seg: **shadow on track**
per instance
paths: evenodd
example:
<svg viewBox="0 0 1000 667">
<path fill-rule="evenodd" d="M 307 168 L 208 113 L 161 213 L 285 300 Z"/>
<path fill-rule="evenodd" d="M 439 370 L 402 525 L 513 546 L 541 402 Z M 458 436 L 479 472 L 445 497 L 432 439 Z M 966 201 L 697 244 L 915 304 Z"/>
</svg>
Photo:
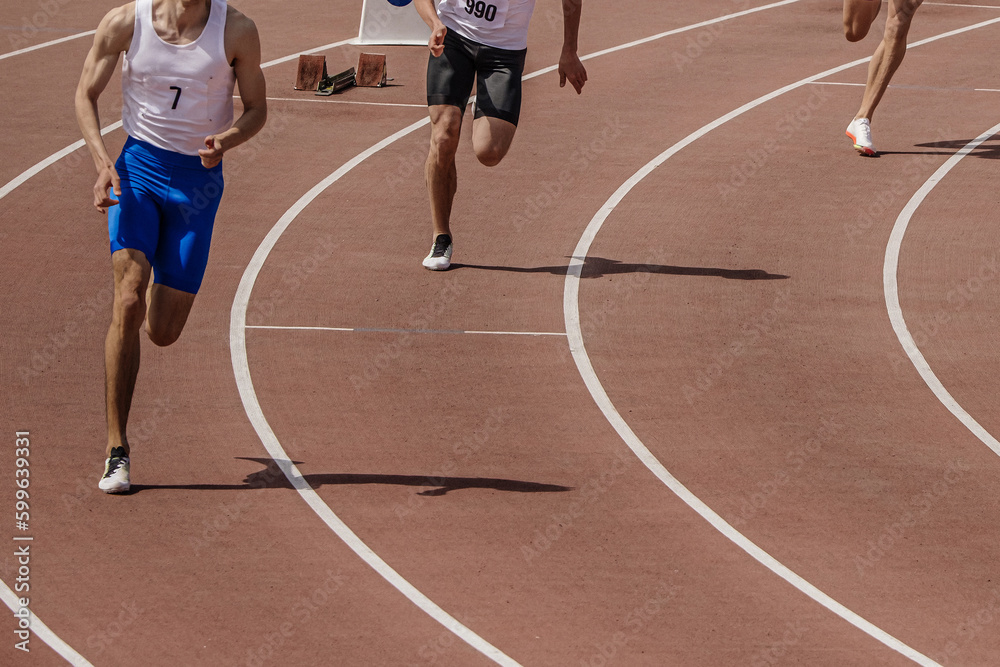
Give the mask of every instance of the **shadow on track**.
<svg viewBox="0 0 1000 667">
<path fill-rule="evenodd" d="M 581 275 L 582 279 L 595 278 L 616 274 L 647 273 L 675 275 L 717 277 L 735 280 L 765 280 L 788 279 L 787 275 L 773 274 L 761 269 L 729 269 L 705 267 L 689 267 L 666 265 L 624 263 L 618 260 L 587 256 Z M 566 275 L 567 266 L 522 267 L 495 266 L 453 263 L 450 270 L 455 270 L 464 268 L 472 269 L 524 273 L 549 273 L 557 275 Z"/>
<path fill-rule="evenodd" d="M 418 493 L 423 496 L 442 496 L 452 491 L 475 488 L 524 493 L 543 493 L 572 491 L 574 487 L 513 480 L 471 477 L 444 477 L 409 475 L 363 474 L 312 473 L 303 475 L 303 479 L 314 489 L 327 485 L 381 484 L 420 487 L 435 487 Z M 248 475 L 242 484 L 219 484 L 131 485 L 130 494 L 146 490 L 246 490 L 267 488 L 276 489 L 293 489 L 291 484 L 273 459 L 235 457 L 264 465 L 265 469 Z"/>
</svg>

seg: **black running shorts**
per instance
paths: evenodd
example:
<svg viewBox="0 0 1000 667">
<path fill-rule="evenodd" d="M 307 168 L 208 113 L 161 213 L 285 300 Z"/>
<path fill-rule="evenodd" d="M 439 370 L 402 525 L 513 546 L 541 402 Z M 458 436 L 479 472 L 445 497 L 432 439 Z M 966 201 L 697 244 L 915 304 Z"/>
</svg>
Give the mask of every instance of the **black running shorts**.
<svg viewBox="0 0 1000 667">
<path fill-rule="evenodd" d="M 489 47 L 470 40 L 449 29 L 445 36 L 443 53 L 440 57 L 430 56 L 427 73 L 427 105 L 449 104 L 464 109 L 468 102 L 475 80 L 477 95 L 475 117 L 487 116 L 502 119 L 517 126 L 521 103 L 521 79 L 524 69 L 526 50 L 508 50 Z"/>
</svg>

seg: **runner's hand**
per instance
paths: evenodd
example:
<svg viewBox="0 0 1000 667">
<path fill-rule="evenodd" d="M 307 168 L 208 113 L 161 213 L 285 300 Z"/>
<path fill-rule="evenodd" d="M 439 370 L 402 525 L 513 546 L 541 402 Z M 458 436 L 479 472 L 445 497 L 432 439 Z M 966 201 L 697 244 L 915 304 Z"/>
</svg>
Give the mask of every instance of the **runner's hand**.
<svg viewBox="0 0 1000 667">
<path fill-rule="evenodd" d="M 428 44 L 431 54 L 435 57 L 442 55 L 444 46 L 444 39 L 447 32 L 447 29 L 442 23 L 432 31 Z"/>
<path fill-rule="evenodd" d="M 100 172 L 96 183 L 94 187 L 94 204 L 98 211 L 102 213 L 106 213 L 108 208 L 119 203 L 115 197 L 120 196 L 121 192 L 120 179 L 114 167 L 109 165 Z"/>
<path fill-rule="evenodd" d="M 569 81 L 579 95 L 587 79 L 587 73 L 585 68 L 575 52 L 571 52 L 563 51 L 559 63 L 558 69 L 560 80 L 560 87 L 564 87 L 567 81 Z"/>
<path fill-rule="evenodd" d="M 220 141 L 216 135 L 206 136 L 205 143 L 206 148 L 198 151 L 202 164 L 206 169 L 210 169 L 218 165 L 222 159 L 224 150 Z"/>
</svg>

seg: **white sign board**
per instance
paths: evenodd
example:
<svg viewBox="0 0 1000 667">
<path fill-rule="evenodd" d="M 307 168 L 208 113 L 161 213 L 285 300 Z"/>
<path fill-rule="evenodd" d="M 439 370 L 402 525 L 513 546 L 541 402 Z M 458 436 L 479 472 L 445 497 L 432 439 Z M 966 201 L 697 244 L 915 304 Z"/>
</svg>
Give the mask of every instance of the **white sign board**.
<svg viewBox="0 0 1000 667">
<path fill-rule="evenodd" d="M 426 45 L 430 36 L 430 29 L 416 11 L 412 0 L 364 0 L 359 34 L 357 44 L 404 45 Z"/>
</svg>

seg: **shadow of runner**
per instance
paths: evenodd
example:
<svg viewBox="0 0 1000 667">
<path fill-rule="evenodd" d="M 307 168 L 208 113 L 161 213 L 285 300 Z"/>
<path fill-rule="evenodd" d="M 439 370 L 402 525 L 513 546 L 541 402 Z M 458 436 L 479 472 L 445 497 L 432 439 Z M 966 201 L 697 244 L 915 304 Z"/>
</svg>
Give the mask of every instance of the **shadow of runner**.
<svg viewBox="0 0 1000 667">
<path fill-rule="evenodd" d="M 638 273 L 715 277 L 734 280 L 767 280 L 788 279 L 789 275 L 773 274 L 761 269 L 730 269 L 707 267 L 688 267 L 667 265 L 624 263 L 618 260 L 587 256 L 581 275 L 582 279 L 597 278 L 610 275 Z M 466 268 L 472 269 L 524 273 L 549 273 L 557 275 L 566 275 L 567 266 L 515 267 L 480 265 L 455 263 L 451 265 L 451 270 Z"/>
<path fill-rule="evenodd" d="M 347 485 L 378 484 L 423 487 L 436 487 L 417 493 L 423 496 L 441 496 L 453 491 L 464 489 L 491 489 L 501 491 L 524 493 L 547 493 L 572 491 L 574 487 L 504 479 L 469 477 L 442 477 L 411 475 L 313 473 L 302 476 L 313 490 L 326 485 Z M 235 457 L 264 465 L 265 469 L 247 475 L 243 484 L 217 484 L 131 485 L 130 494 L 145 490 L 245 490 L 266 488 L 275 489 L 290 489 L 294 488 L 273 459 L 263 458 Z M 295 460 L 294 464 L 302 463 Z"/>
</svg>

